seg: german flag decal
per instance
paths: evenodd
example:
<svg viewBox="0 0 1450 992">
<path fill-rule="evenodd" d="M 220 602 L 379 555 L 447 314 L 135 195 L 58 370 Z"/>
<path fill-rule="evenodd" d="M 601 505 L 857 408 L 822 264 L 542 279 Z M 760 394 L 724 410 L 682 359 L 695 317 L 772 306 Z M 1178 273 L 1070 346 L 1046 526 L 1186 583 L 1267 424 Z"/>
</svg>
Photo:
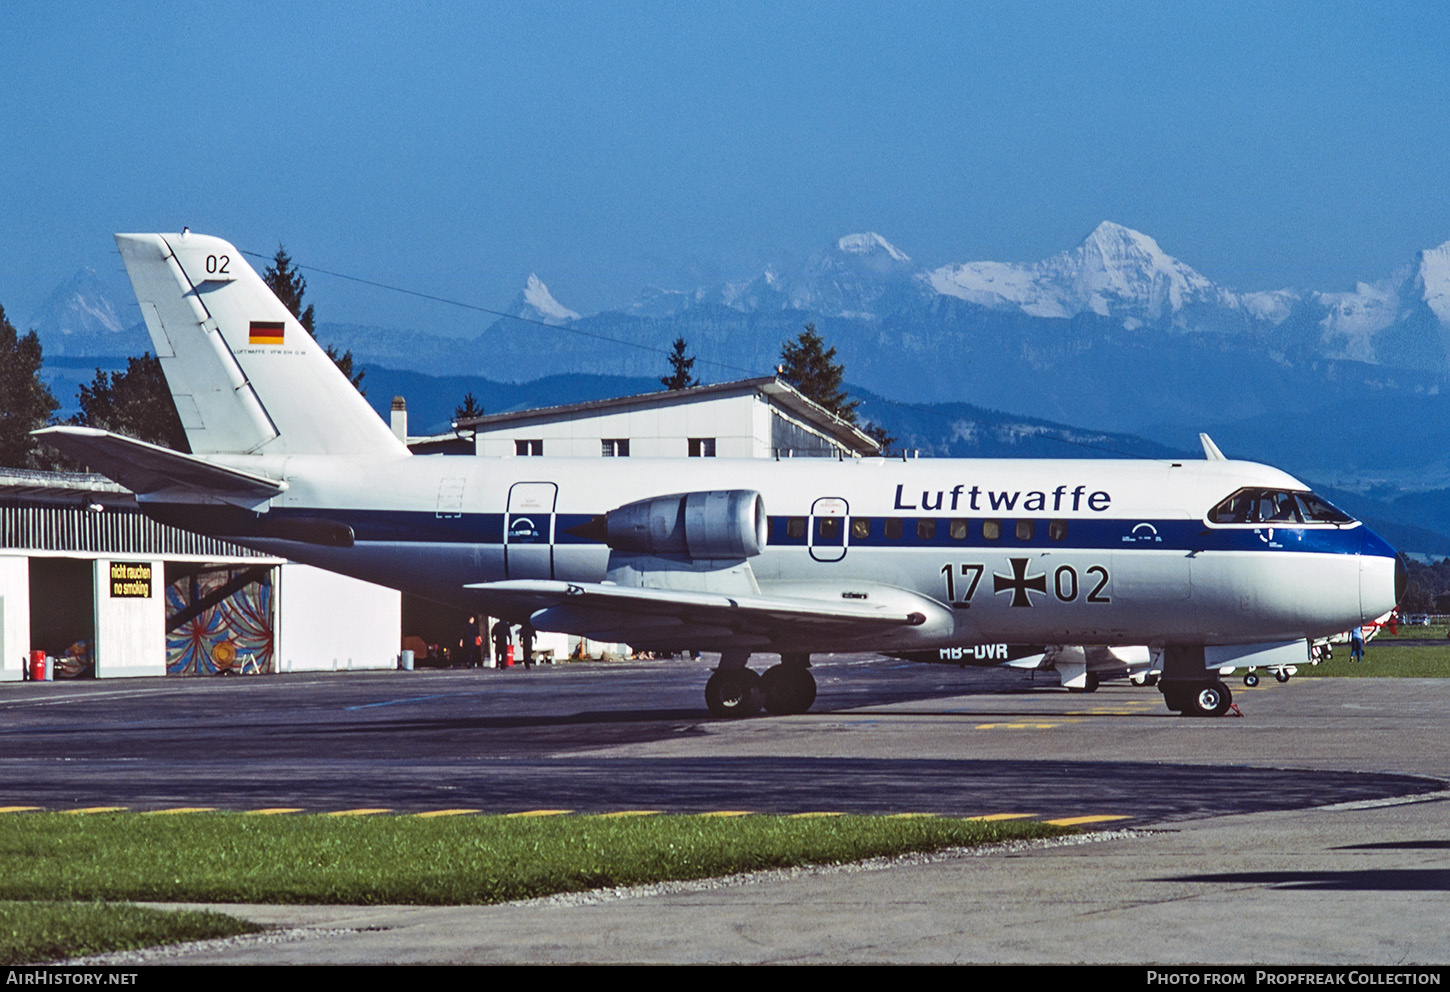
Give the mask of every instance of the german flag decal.
<svg viewBox="0 0 1450 992">
<path fill-rule="evenodd" d="M 253 321 L 249 323 L 249 345 L 282 345 L 284 341 L 284 322 L 278 321 Z"/>
</svg>

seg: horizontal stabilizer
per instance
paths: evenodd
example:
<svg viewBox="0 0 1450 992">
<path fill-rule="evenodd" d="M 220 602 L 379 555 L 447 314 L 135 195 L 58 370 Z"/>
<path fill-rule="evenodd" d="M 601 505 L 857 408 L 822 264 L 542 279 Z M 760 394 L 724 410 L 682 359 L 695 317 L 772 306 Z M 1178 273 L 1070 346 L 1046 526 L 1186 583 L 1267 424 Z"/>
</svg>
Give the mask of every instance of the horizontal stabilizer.
<svg viewBox="0 0 1450 992">
<path fill-rule="evenodd" d="M 174 498 L 252 505 L 274 497 L 288 488 L 285 482 L 217 465 L 192 455 L 94 428 L 70 426 L 55 426 L 32 432 L 35 436 L 70 457 L 98 471 L 141 496 L 163 492 Z"/>
</svg>

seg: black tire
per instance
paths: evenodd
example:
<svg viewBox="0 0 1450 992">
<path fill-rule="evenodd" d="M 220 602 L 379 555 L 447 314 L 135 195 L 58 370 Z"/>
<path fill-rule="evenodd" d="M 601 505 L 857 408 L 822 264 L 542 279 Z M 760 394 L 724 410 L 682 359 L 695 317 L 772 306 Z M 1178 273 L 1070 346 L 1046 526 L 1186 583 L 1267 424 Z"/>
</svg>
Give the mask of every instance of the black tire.
<svg viewBox="0 0 1450 992">
<path fill-rule="evenodd" d="M 753 715 L 760 710 L 760 680 L 754 671 L 747 668 L 714 671 L 707 683 L 705 689 L 706 703 L 713 716 L 724 718 L 739 718 Z"/>
<path fill-rule="evenodd" d="M 1243 682 L 1245 686 L 1251 688 L 1255 687 L 1259 684 L 1260 680 L 1256 673 L 1250 672 L 1243 677 Z"/>
<path fill-rule="evenodd" d="M 814 677 L 807 669 L 783 665 L 776 665 L 766 671 L 760 679 L 760 687 L 764 708 L 774 715 L 792 715 L 806 713 L 816 699 L 817 687 Z"/>
<path fill-rule="evenodd" d="M 1276 680 L 1281 684 L 1289 682 L 1291 677 L 1287 671 L 1281 669 L 1275 673 Z"/>
<path fill-rule="evenodd" d="M 1189 705 L 1190 687 L 1179 683 L 1164 683 L 1161 688 L 1166 707 L 1171 711 L 1181 713 L 1185 711 Z"/>
<path fill-rule="evenodd" d="M 1227 686 L 1221 681 L 1197 684 L 1193 687 L 1189 708 L 1184 711 L 1196 716 L 1215 717 L 1224 715 L 1228 710 L 1232 702 L 1232 696 Z"/>
</svg>

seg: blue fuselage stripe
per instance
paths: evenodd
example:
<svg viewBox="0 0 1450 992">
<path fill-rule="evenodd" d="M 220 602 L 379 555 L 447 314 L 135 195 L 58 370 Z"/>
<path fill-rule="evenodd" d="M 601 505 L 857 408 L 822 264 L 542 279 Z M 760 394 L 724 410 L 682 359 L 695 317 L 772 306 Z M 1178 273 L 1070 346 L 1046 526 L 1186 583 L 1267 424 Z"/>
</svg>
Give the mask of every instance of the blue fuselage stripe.
<svg viewBox="0 0 1450 992">
<path fill-rule="evenodd" d="M 844 539 L 853 548 L 912 550 L 966 547 L 1012 550 L 1147 550 L 1197 552 L 1232 551 L 1292 551 L 1327 554 L 1382 553 L 1391 557 L 1394 551 L 1375 538 L 1368 542 L 1362 525 L 1334 526 L 1209 525 L 1196 520 L 1072 519 L 1051 526 L 1047 518 L 919 517 L 853 517 L 838 523 L 834 532 L 821 533 L 821 518 L 773 516 L 768 519 L 770 547 L 841 547 Z M 271 510 L 273 519 L 320 516 L 351 526 L 357 541 L 367 543 L 424 543 L 500 545 L 504 542 L 504 513 L 441 514 L 427 511 L 284 509 Z M 568 533 L 596 518 L 589 514 L 555 514 L 552 521 L 555 546 L 603 546 L 601 541 Z M 519 540 L 517 533 L 511 543 L 546 543 L 548 530 L 536 522 L 536 539 Z M 985 539 L 983 521 L 998 520 L 1001 535 L 994 540 Z M 1018 519 L 1032 519 L 1032 537 L 1018 538 Z M 900 522 L 899 536 L 888 537 L 888 521 Z M 816 528 L 814 535 L 804 531 L 803 525 Z"/>
</svg>

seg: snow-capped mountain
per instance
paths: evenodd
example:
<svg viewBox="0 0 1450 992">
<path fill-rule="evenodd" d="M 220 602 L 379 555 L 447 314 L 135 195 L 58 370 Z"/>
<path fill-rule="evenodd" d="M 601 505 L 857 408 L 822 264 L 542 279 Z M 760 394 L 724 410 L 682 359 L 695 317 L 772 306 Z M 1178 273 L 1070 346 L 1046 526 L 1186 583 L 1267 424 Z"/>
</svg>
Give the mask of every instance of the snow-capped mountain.
<svg viewBox="0 0 1450 992">
<path fill-rule="evenodd" d="M 1037 263 L 974 262 L 945 266 L 923 274 L 922 278 L 937 293 L 1000 310 L 1015 309 L 1034 317 L 1070 318 L 1084 312 L 1120 318 L 1129 329 L 1170 319 L 1192 307 L 1240 307 L 1237 297 L 1182 262 L 1164 252 L 1153 238 L 1118 224 L 1104 220 L 1077 246 Z"/>
<path fill-rule="evenodd" d="M 507 312 L 527 319 L 539 321 L 553 326 L 557 326 L 580 318 L 580 314 L 558 302 L 549 291 L 545 283 L 532 273 L 528 277 L 524 288 L 510 306 Z"/>
<path fill-rule="evenodd" d="M 55 289 L 30 318 L 23 329 L 34 329 L 40 338 L 44 354 L 48 356 L 122 356 L 139 354 L 150 346 L 149 339 L 140 325 L 133 298 L 129 296 L 129 286 L 123 280 L 103 278 L 94 268 L 82 269 Z"/>
<path fill-rule="evenodd" d="M 916 274 L 908 255 L 875 232 L 845 235 L 832 248 L 812 253 L 803 262 L 774 264 L 752 279 L 683 291 L 648 288 L 624 312 L 636 316 L 668 317 L 702 305 L 718 305 L 745 313 L 796 310 L 847 319 L 871 320 L 900 305 L 899 297 L 922 294 L 911 285 Z"/>
<path fill-rule="evenodd" d="M 1326 355 L 1385 365 L 1450 369 L 1450 241 L 1437 247 L 1419 252 L 1415 262 L 1374 283 L 1359 282 L 1353 291 L 1313 294 L 1310 298 L 1324 313 L 1318 322 Z"/>
</svg>

